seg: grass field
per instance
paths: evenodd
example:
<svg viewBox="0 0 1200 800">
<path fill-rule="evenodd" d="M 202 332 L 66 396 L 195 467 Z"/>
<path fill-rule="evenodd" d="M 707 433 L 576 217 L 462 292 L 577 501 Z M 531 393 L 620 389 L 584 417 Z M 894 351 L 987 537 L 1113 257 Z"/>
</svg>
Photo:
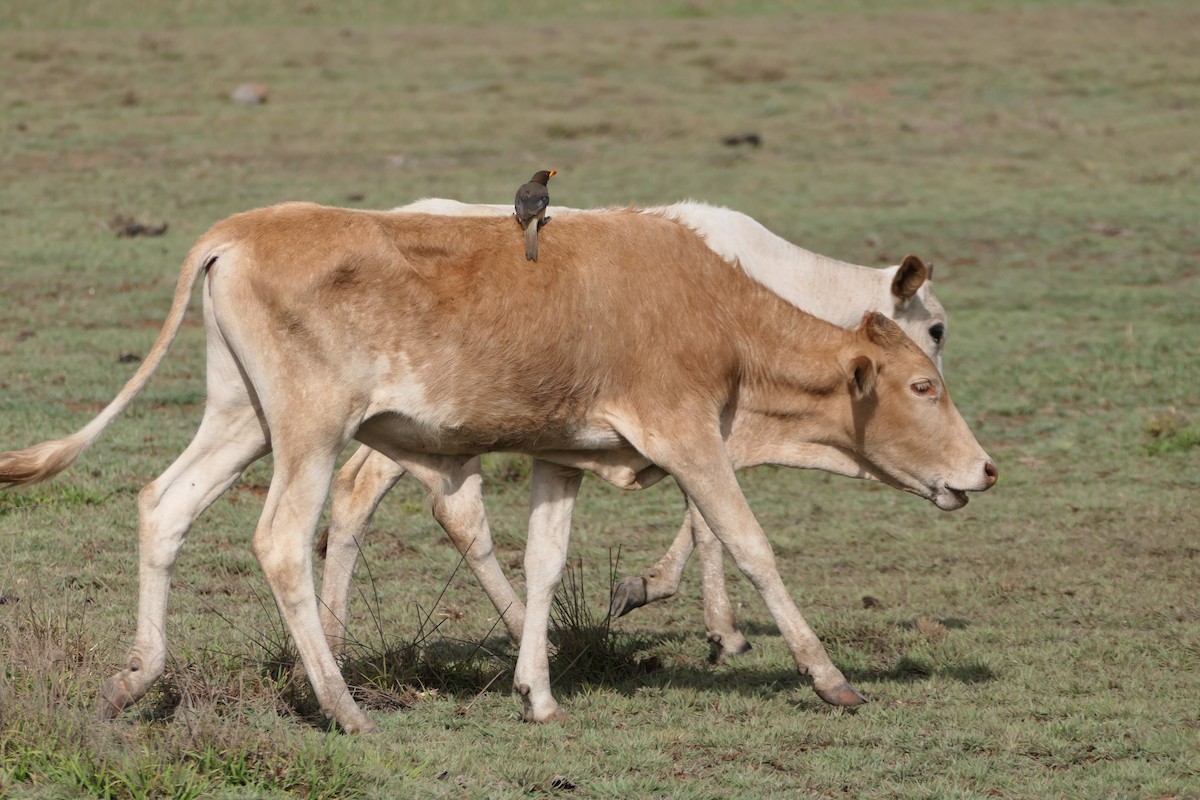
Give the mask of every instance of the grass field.
<svg viewBox="0 0 1200 800">
<path fill-rule="evenodd" d="M 654 17 L 639 3 L 416 3 L 407 17 L 368 3 L 142 3 L 21 0 L 0 13 L 0 450 L 73 432 L 109 401 L 156 337 L 186 248 L 214 221 L 239 210 L 291 199 L 382 209 L 428 195 L 501 203 L 537 168 L 556 168 L 553 201 L 574 206 L 663 203 L 690 197 L 737 208 L 805 247 L 856 263 L 886 265 L 913 251 L 935 264 L 936 290 L 951 314 L 945 371 L 956 403 L 1002 471 L 999 486 L 951 515 L 907 494 L 821 474 L 762 468 L 742 473 L 744 490 L 774 544 L 783 577 L 836 662 L 873 703 L 854 713 L 825 708 L 798 676 L 766 610 L 740 575 L 730 587 L 754 651 L 719 667 L 708 664 L 695 570 L 680 596 L 616 621 L 613 658 L 557 668 L 556 694 L 572 714 L 563 725 L 525 726 L 509 689 L 512 660 L 489 605 L 426 510 L 415 484 L 402 483 L 377 515 L 351 623 L 361 639 L 350 674 L 384 731 L 368 738 L 329 733 L 288 663 L 289 649 L 249 543 L 271 467 L 257 464 L 193 529 L 174 579 L 168 674 L 158 690 L 112 724 L 94 718 L 98 688 L 131 644 L 136 610 L 136 496 L 187 444 L 202 415 L 204 360 L 198 306 L 148 391 L 66 475 L 0 498 L 0 797 L 466 797 L 1200 798 L 1200 434 L 1200 8 L 1186 2 L 816 2 L 798 14 L 791 3 L 694 1 L 664 4 Z M 638 574 L 664 551 L 679 522 L 680 495 L 669 485 L 625 495 L 588 479 L 571 541 L 593 613 L 606 606 L 609 560 L 620 550 L 619 574 Z M 528 490 L 519 459 L 501 456 L 487 462 L 489 510 L 502 561 L 518 587 Z M 246 81 L 269 87 L 266 105 L 233 104 L 229 93 Z M 162 236 L 117 237 L 115 217 L 168 227 Z M 726 147 L 723 136 L 757 132 L 762 147 Z"/>
</svg>

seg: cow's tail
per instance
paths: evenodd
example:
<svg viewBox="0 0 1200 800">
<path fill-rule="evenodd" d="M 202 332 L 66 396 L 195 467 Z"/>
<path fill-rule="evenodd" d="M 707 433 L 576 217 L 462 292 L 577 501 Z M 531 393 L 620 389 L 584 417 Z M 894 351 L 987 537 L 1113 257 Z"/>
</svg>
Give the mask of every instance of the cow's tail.
<svg viewBox="0 0 1200 800">
<path fill-rule="evenodd" d="M 205 271 L 226 247 L 215 245 L 205 237 L 191 249 L 181 269 L 171 307 L 159 335 L 147 357 L 115 398 L 87 425 L 69 436 L 45 442 L 17 451 L 0 453 L 0 488 L 25 485 L 44 481 L 69 467 L 129 404 L 144 387 L 164 359 L 182 324 L 193 288 L 200 274 Z"/>
</svg>

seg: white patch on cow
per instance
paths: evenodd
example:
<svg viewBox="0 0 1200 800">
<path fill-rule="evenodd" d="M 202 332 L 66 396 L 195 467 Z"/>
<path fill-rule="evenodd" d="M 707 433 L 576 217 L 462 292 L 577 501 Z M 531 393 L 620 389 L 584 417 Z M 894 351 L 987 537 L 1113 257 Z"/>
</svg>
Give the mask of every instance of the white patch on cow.
<svg viewBox="0 0 1200 800">
<path fill-rule="evenodd" d="M 452 402 L 445 400 L 434 400 L 429 397 L 425 384 L 418 378 L 407 355 L 403 353 L 380 354 L 376 357 L 376 375 L 387 376 L 385 380 L 379 381 L 372 394 L 365 417 L 369 419 L 384 414 L 396 415 L 406 420 L 413 429 L 434 437 L 437 431 L 456 427 L 461 423 L 460 414 Z"/>
</svg>

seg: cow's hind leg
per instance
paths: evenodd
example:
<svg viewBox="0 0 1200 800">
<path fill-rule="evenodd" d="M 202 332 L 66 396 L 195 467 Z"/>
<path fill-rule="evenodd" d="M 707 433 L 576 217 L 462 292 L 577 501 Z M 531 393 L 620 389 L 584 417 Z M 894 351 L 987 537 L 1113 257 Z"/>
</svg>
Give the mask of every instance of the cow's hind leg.
<svg viewBox="0 0 1200 800">
<path fill-rule="evenodd" d="M 344 465 L 333 482 L 330 523 L 323 540 L 325 560 L 321 591 L 320 614 L 322 628 L 335 656 L 341 656 L 349 636 L 346 625 L 352 581 L 356 563 L 373 516 L 383 498 L 405 473 L 405 467 L 364 445 Z"/>
<path fill-rule="evenodd" d="M 724 549 L 720 541 L 714 534 L 693 502 L 689 499 L 686 523 L 690 523 L 691 531 L 699 558 L 702 576 L 703 603 L 707 637 L 712 646 L 711 660 L 716 663 L 722 663 L 726 657 L 746 653 L 751 649 L 751 644 L 737 626 L 732 604 L 727 594 L 723 555 Z"/>
<path fill-rule="evenodd" d="M 499 614 L 513 643 L 520 645 L 526 608 L 502 571 L 496 556 L 483 501 L 481 463 L 478 457 L 464 459 L 460 456 L 421 456 L 410 454 L 399 460 L 429 492 L 435 517 L 478 580 Z"/>
<path fill-rule="evenodd" d="M 249 401 L 226 408 L 210 399 L 203 421 L 190 445 L 165 473 L 144 488 L 139 495 L 140 528 L 138 621 L 135 641 L 125 668 L 108 679 L 102 688 L 101 715 L 109 718 L 144 695 L 165 669 L 166 653 L 165 627 L 168 595 L 173 568 L 187 533 L 198 516 L 232 484 L 248 465 L 270 451 L 262 421 Z"/>
<path fill-rule="evenodd" d="M 641 575 L 622 579 L 615 588 L 610 606 L 610 614 L 614 617 L 622 616 L 649 603 L 668 598 L 676 593 L 681 583 L 683 570 L 695 547 L 690 519 L 686 518 L 669 550 L 650 568 Z"/>
<path fill-rule="evenodd" d="M 262 516 L 254 534 L 253 551 L 259 561 L 286 626 L 292 637 L 323 713 L 349 733 L 373 731 L 376 726 L 361 710 L 351 696 L 321 627 L 312 569 L 314 534 L 332 479 L 337 456 L 346 441 L 310 422 L 299 436 L 289 436 L 285 442 L 278 428 L 274 428 L 275 469 Z"/>
<path fill-rule="evenodd" d="M 369 422 L 356 436 L 383 455 L 369 457 L 361 472 L 371 480 L 370 475 L 387 472 L 380 460 L 392 459 L 419 481 L 429 494 L 435 519 L 439 522 L 478 580 L 499 614 L 512 641 L 520 644 L 525 608 L 503 572 L 497 559 L 483 502 L 481 466 L 479 457 L 420 454 L 395 448 L 386 438 L 373 436 Z"/>
</svg>

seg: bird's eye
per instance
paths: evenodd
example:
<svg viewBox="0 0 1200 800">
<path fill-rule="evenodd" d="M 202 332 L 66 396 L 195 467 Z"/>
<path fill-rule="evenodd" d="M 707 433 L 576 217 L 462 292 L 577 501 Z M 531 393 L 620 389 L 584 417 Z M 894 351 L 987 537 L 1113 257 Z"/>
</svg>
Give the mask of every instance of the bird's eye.
<svg viewBox="0 0 1200 800">
<path fill-rule="evenodd" d="M 942 340 L 946 329 L 942 323 L 937 323 L 930 327 L 928 332 L 935 343 L 940 343 Z"/>
<path fill-rule="evenodd" d="M 913 393 L 919 396 L 932 396 L 934 389 L 932 382 L 928 380 L 921 380 L 913 383 L 910 387 Z"/>
</svg>

